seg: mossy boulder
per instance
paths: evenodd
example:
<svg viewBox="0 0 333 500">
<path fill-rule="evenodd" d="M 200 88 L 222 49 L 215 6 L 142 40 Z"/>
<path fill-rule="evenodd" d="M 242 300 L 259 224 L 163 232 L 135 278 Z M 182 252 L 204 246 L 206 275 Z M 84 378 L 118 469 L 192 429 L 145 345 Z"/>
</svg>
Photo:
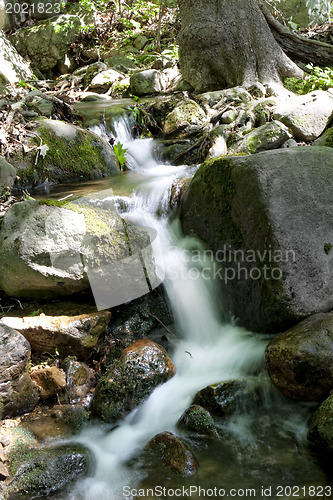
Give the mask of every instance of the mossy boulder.
<svg viewBox="0 0 333 500">
<path fill-rule="evenodd" d="M 139 71 L 132 74 L 130 78 L 130 86 L 131 92 L 135 95 L 140 96 L 152 94 L 160 92 L 165 90 L 167 82 L 162 72 L 152 69 L 147 70 Z"/>
<path fill-rule="evenodd" d="M 200 435 L 205 435 L 211 437 L 218 437 L 218 434 L 213 417 L 210 414 L 208 410 L 199 405 L 191 405 L 184 413 L 180 419 L 177 424 L 180 428 L 184 428 L 190 431 Z"/>
<path fill-rule="evenodd" d="M 253 155 L 221 157 L 205 162 L 196 173 L 182 199 L 180 219 L 184 234 L 198 236 L 206 245 L 215 259 L 213 278 L 219 279 L 231 299 L 232 312 L 241 324 L 254 331 L 276 333 L 283 331 L 311 314 L 328 311 L 333 308 L 332 252 L 333 234 L 331 219 L 333 192 L 333 153 L 330 147 L 298 147 L 258 153 Z"/>
<path fill-rule="evenodd" d="M 164 349 L 154 342 L 147 339 L 140 339 L 135 342 L 124 350 L 119 358 L 101 379 L 95 391 L 91 406 L 93 415 L 102 419 L 107 422 L 114 422 L 121 418 L 123 418 L 146 399 L 156 386 L 167 381 L 175 374 L 175 368 L 171 360 Z"/>
<path fill-rule="evenodd" d="M 308 435 L 307 436 L 310 441 L 318 447 L 330 452 L 333 452 L 333 395 L 331 395 L 323 401 L 319 408 L 315 411 L 310 420 L 309 425 Z"/>
<path fill-rule="evenodd" d="M 33 67 L 42 72 L 52 70 L 58 62 L 61 62 L 71 44 L 76 41 L 79 37 L 81 29 L 85 21 L 78 15 L 63 14 L 55 19 L 46 20 L 34 26 L 23 28 L 15 32 L 10 38 L 11 42 L 15 47 L 19 54 L 32 62 Z M 90 14 L 91 20 L 93 19 L 93 13 Z"/>
<path fill-rule="evenodd" d="M 238 153 L 253 154 L 262 151 L 279 148 L 286 141 L 292 137 L 292 135 L 286 126 L 276 120 L 265 124 L 247 133 L 242 140 L 241 140 L 232 148 L 233 152 Z"/>
<path fill-rule="evenodd" d="M 170 432 L 163 432 L 158 434 L 148 443 L 144 455 L 149 467 L 149 461 L 156 469 L 156 462 L 160 464 L 165 470 L 173 471 L 186 477 L 195 475 L 198 468 L 198 462 L 192 451 L 189 448 L 182 440 Z"/>
<path fill-rule="evenodd" d="M 11 471 L 13 476 L 6 489 L 7 500 L 27 499 L 51 495 L 51 494 L 62 490 L 82 477 L 89 475 L 92 471 L 93 467 L 93 458 L 91 452 L 86 448 L 79 444 L 64 445 L 51 448 L 36 448 L 22 445 L 18 441 L 10 453 L 9 460 Z"/>
<path fill-rule="evenodd" d="M 11 160 L 12 164 L 16 167 L 19 177 L 18 185 L 24 187 L 32 187 L 44 183 L 54 184 L 83 179 L 93 179 L 118 173 L 119 165 L 115 154 L 111 146 L 106 140 L 94 133 L 72 124 L 46 118 L 41 118 L 36 121 L 36 128 L 32 131 L 37 135 L 30 140 L 29 146 L 31 150 L 28 154 L 17 153 Z M 47 147 L 44 154 L 37 148 L 41 145 Z"/>
<path fill-rule="evenodd" d="M 166 117 L 163 124 L 163 132 L 168 135 L 194 132 L 200 130 L 203 125 L 206 118 L 206 114 L 200 106 L 195 101 L 187 99 L 175 107 Z"/>
<path fill-rule="evenodd" d="M 141 249 L 145 249 L 147 254 L 150 247 L 150 240 L 147 232 L 124 220 L 112 210 L 106 210 L 78 203 L 45 201 L 27 201 L 13 205 L 7 212 L 4 218 L 0 235 L 0 286 L 9 296 L 43 299 L 83 292 L 91 287 L 100 310 L 105 309 L 144 294 L 148 288 L 145 277 L 143 265 L 138 256 Z M 147 255 L 146 266 L 150 263 Z"/>
<path fill-rule="evenodd" d="M 276 336 L 268 345 L 266 349 L 266 366 L 272 382 L 287 396 L 293 399 L 305 401 L 322 401 L 333 390 L 333 313 L 320 313 L 306 319 L 287 331 Z"/>
<path fill-rule="evenodd" d="M 8 327 L 0 322 L 0 419 L 7 417 L 11 417 L 25 413 L 34 409 L 38 402 L 39 396 L 37 391 L 33 385 L 28 372 L 30 362 L 31 352 L 29 343 L 20 333 L 13 329 Z"/>
</svg>

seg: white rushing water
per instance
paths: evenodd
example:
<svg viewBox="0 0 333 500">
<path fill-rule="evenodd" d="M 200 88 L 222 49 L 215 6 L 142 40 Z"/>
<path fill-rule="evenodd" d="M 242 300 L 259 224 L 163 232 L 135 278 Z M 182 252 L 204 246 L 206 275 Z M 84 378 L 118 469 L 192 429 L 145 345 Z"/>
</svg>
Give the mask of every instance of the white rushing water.
<svg viewBox="0 0 333 500">
<path fill-rule="evenodd" d="M 127 212 L 125 216 L 137 224 L 154 228 L 157 233 L 157 249 L 159 264 L 164 267 L 166 289 L 180 336 L 172 356 L 177 372 L 173 378 L 156 389 L 142 406 L 138 408 L 109 433 L 106 426 L 88 427 L 77 439 L 92 450 L 96 458 L 96 475 L 80 482 L 70 496 L 70 500 L 121 500 L 124 486 L 138 486 L 141 478 L 125 463 L 157 433 L 168 430 L 177 433 L 176 424 L 181 415 L 191 403 L 196 392 L 209 384 L 253 375 L 260 372 L 266 340 L 232 324 L 223 324 L 220 318 L 219 293 L 215 281 L 209 278 L 210 262 L 203 257 L 199 262 L 191 260 L 191 250 L 201 248 L 199 242 L 183 237 L 176 220 L 170 224 L 166 215 L 157 217 L 155 212 L 168 197 L 168 191 L 173 181 L 186 175 L 188 167 L 175 167 L 168 165 L 159 165 L 153 156 L 154 146 L 151 140 L 133 140 L 130 135 L 130 129 L 126 122 L 118 122 L 116 128 L 119 140 L 128 148 L 128 162 L 131 169 L 139 170 L 147 175 L 147 182 L 141 185 L 127 202 Z M 231 430 L 236 433 L 249 434 L 249 420 L 238 420 L 230 424 Z"/>
</svg>

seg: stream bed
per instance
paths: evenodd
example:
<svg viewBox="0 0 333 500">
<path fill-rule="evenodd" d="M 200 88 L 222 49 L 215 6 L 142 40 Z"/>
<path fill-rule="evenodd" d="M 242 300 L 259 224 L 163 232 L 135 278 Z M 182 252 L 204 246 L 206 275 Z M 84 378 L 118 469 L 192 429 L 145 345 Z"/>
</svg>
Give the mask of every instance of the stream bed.
<svg viewBox="0 0 333 500">
<path fill-rule="evenodd" d="M 114 177 L 61 186 L 51 191 L 47 196 L 58 199 L 70 195 L 87 199 L 93 193 L 90 203 L 104 207 L 112 200 L 123 217 L 138 225 L 152 228 L 157 234 L 153 247 L 174 318 L 177 337 L 171 357 L 176 367 L 176 375 L 162 386 L 157 387 L 145 403 L 135 410 L 113 430 L 107 425 L 90 424 L 73 440 L 88 446 L 95 456 L 96 470 L 93 476 L 80 481 L 67 495 L 66 500 L 120 500 L 124 498 L 221 498 L 225 496 L 237 498 L 329 498 L 333 477 L 328 460 L 313 449 L 306 438 L 308 420 L 314 408 L 313 404 L 299 403 L 288 400 L 273 387 L 264 368 L 264 349 L 271 337 L 252 333 L 236 325 L 221 306 L 220 289 L 208 270 L 212 264 L 206 257 L 200 242 L 182 235 L 178 220 L 168 215 L 168 202 L 172 183 L 176 180 L 193 175 L 197 167 L 160 165 L 153 139 L 139 139 L 132 137 L 130 124 L 124 116 L 113 120 L 113 131 L 105 122 L 92 127 L 94 131 L 107 136 L 112 133 L 127 149 L 127 161 L 129 170 Z M 244 396 L 231 415 L 216 418 L 219 439 L 203 437 L 180 430 L 176 424 L 183 413 L 191 404 L 196 393 L 210 384 L 234 380 L 247 381 Z M 198 474 L 187 478 L 174 474 L 167 475 L 160 467 L 147 471 L 136 458 L 149 440 L 161 431 L 171 431 L 186 441 L 199 462 Z"/>
</svg>

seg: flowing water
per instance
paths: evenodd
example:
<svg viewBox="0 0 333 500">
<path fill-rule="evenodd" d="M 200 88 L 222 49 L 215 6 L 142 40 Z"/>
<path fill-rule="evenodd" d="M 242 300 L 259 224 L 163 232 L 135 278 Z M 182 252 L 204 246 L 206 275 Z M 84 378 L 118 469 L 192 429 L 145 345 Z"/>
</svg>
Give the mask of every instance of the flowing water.
<svg viewBox="0 0 333 500">
<path fill-rule="evenodd" d="M 295 488 L 331 484 L 320 460 L 307 444 L 306 437 L 307 421 L 311 412 L 311 405 L 295 403 L 284 398 L 273 388 L 263 368 L 264 350 L 269 338 L 248 332 L 225 319 L 228 311 L 221 311 L 220 289 L 210 274 L 211 263 L 199 242 L 183 236 L 177 220 L 168 220 L 167 209 L 170 185 L 177 179 L 193 174 L 193 169 L 160 164 L 156 158 L 154 141 L 150 139 L 139 140 L 132 137 L 129 122 L 122 118 L 113 123 L 113 133 L 127 149 L 127 159 L 130 171 L 108 181 L 97 181 L 94 188 L 98 189 L 112 186 L 116 203 L 124 217 L 140 225 L 153 228 L 158 234 L 154 246 L 159 266 L 165 275 L 164 283 L 174 316 L 176 330 L 179 337 L 171 354 L 177 371 L 173 378 L 155 390 L 144 404 L 133 412 L 112 431 L 107 425 L 90 425 L 76 439 L 90 448 L 96 457 L 96 471 L 93 476 L 80 481 L 70 493 L 66 500 L 118 500 L 135 497 L 135 488 L 141 498 L 174 498 L 176 492 L 172 489 L 186 487 L 192 490 L 178 491 L 180 497 L 206 498 L 223 496 L 263 498 L 303 498 L 305 490 Z M 209 384 L 237 379 L 248 380 L 243 399 L 231 417 L 216 419 L 221 439 L 207 439 L 183 434 L 176 426 L 178 419 L 191 403 L 196 392 Z M 186 437 L 200 464 L 197 476 L 185 479 L 175 475 L 165 476 L 158 466 L 147 474 L 135 457 L 155 434 L 167 430 Z M 167 487 L 170 491 L 158 497 L 150 490 L 157 487 Z M 109 198 L 94 196 L 91 202 L 107 206 Z M 109 135 L 107 127 L 100 126 L 94 131 Z M 289 495 L 288 487 L 294 488 L 295 495 Z"/>
</svg>

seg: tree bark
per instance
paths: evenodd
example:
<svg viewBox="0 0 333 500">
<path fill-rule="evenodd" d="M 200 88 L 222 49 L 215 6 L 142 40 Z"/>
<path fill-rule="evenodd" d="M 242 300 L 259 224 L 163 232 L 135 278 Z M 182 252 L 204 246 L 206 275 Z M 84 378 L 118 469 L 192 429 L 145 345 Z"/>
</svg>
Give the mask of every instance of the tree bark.
<svg viewBox="0 0 333 500">
<path fill-rule="evenodd" d="M 264 15 L 260 9 L 258 0 L 206 0 L 202 2 L 195 0 L 179 0 L 179 5 L 182 23 L 182 27 L 179 37 L 180 50 L 179 54 L 181 71 L 184 77 L 194 88 L 196 92 L 241 85 L 247 87 L 257 82 L 268 85 L 275 84 L 281 84 L 281 79 L 287 76 L 302 77 L 302 71 L 283 51 L 275 39 L 266 20 Z"/>
</svg>

